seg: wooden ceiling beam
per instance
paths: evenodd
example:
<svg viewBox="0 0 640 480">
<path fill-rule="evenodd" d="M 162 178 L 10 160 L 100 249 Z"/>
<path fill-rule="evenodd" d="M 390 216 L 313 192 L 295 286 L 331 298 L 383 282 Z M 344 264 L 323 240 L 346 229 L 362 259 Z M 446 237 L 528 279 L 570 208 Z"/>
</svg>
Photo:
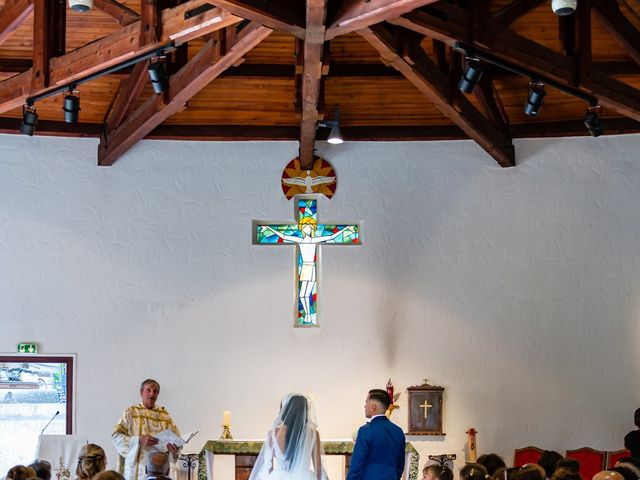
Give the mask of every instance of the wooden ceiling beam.
<svg viewBox="0 0 640 480">
<path fill-rule="evenodd" d="M 403 15 L 413 10 L 436 2 L 438 0 L 344 0 L 333 18 L 327 22 L 328 26 L 325 35 L 325 40 L 330 40 L 339 35 L 344 35 L 380 22 Z"/>
<path fill-rule="evenodd" d="M 243 20 L 219 8 L 214 8 L 186 19 L 187 12 L 208 3 L 202 0 L 190 0 L 185 3 L 162 12 L 161 24 L 162 36 L 159 41 L 145 45 L 140 45 L 140 20 L 120 29 L 112 34 L 59 57 L 51 59 L 49 68 L 51 87 L 64 85 L 124 62 L 138 55 L 150 52 L 162 46 L 167 46 L 174 42 L 179 44 Z M 22 106 L 28 97 L 46 92 L 46 88 L 31 88 L 31 69 L 0 83 L 0 113 Z"/>
<path fill-rule="evenodd" d="M 50 60 L 65 53 L 66 28 L 66 0 L 50 0 L 46 2 L 35 2 L 33 36 L 33 64 L 32 89 L 48 88 L 50 80 Z"/>
<path fill-rule="evenodd" d="M 280 31 L 294 36 L 301 39 L 305 38 L 305 20 L 303 15 L 297 11 L 295 4 L 299 2 L 291 2 L 287 3 L 272 1 L 267 2 L 252 0 L 213 0 L 211 2 L 235 15 L 261 24 L 274 30 Z"/>
<path fill-rule="evenodd" d="M 115 19 L 121 26 L 126 26 L 140 19 L 140 15 L 138 13 L 119 2 L 115 0 L 93 0 L 94 7 Z"/>
<path fill-rule="evenodd" d="M 494 14 L 494 19 L 503 25 L 507 26 L 510 25 L 520 18 L 524 16 L 532 10 L 543 3 L 546 3 L 547 0 L 513 0 L 511 3 L 503 7 Z"/>
<path fill-rule="evenodd" d="M 327 0 L 307 0 L 306 19 L 306 27 L 303 51 L 303 71 L 301 91 L 302 95 L 299 156 L 302 169 L 311 169 L 313 164 L 314 149 L 317 124 L 319 117 L 318 108 L 322 71 L 322 56 L 325 34 L 325 25 L 327 4 Z"/>
<path fill-rule="evenodd" d="M 504 107 L 489 75 L 484 74 L 474 89 L 473 93 L 477 100 L 486 117 L 490 119 L 499 130 L 504 131 L 508 130 L 509 121 Z"/>
<path fill-rule="evenodd" d="M 104 166 L 111 165 L 135 144 L 170 116 L 182 110 L 189 99 L 197 93 L 225 70 L 229 68 L 271 33 L 271 29 L 253 23 L 244 27 L 236 38 L 235 43 L 229 47 L 225 55 L 218 59 L 216 52 L 214 39 L 209 40 L 201 49 L 180 71 L 170 78 L 170 84 L 169 91 L 162 95 L 155 94 L 151 97 L 129 116 L 120 126 L 110 133 L 102 137 L 98 150 L 98 164 Z"/>
<path fill-rule="evenodd" d="M 618 5 L 617 1 L 608 0 L 603 2 L 602 0 L 593 0 L 593 9 L 598 19 L 603 25 L 608 32 L 624 49 L 635 62 L 640 64 L 640 33 L 621 11 Z"/>
<path fill-rule="evenodd" d="M 14 31 L 18 29 L 34 10 L 34 5 L 33 0 L 7 0 L 1 8 L 0 6 L 0 46 L 8 38 L 12 35 Z"/>
<path fill-rule="evenodd" d="M 437 15 L 423 11 L 410 13 L 389 22 L 444 41 L 453 47 L 459 42 L 467 43 L 477 50 L 492 56 L 507 64 L 512 65 L 568 87 L 577 88 L 582 92 L 596 97 L 601 104 L 625 116 L 640 120 L 640 90 L 618 80 L 595 69 L 591 63 L 585 60 L 588 54 L 590 61 L 590 48 L 587 52 L 586 33 L 579 41 L 577 58 L 567 57 L 524 37 L 494 21 L 490 21 L 491 50 L 474 43 L 467 11 L 446 3 L 437 3 L 430 7 Z M 585 33 L 589 30 L 578 23 Z M 583 67 L 588 71 L 582 72 Z"/>
<path fill-rule="evenodd" d="M 452 82 L 450 77 L 442 72 L 420 47 L 418 42 L 405 42 L 400 46 L 396 44 L 396 40 L 383 25 L 375 25 L 357 32 L 364 38 L 378 51 L 385 61 L 398 70 L 415 86 L 445 115 L 475 141 L 503 167 L 515 166 L 515 154 L 511 140 L 505 132 L 499 130 L 488 122 L 484 117 L 458 89 L 452 87 Z"/>
</svg>

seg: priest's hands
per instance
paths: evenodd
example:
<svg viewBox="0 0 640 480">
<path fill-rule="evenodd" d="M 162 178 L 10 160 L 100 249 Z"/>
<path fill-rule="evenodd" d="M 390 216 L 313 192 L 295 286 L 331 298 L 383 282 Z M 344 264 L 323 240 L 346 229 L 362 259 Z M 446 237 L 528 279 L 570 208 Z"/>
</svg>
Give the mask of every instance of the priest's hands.
<svg viewBox="0 0 640 480">
<path fill-rule="evenodd" d="M 174 455 L 178 453 L 179 449 L 175 444 L 171 443 L 167 443 L 167 450 Z"/>
<path fill-rule="evenodd" d="M 156 446 L 154 445 L 158 444 L 158 439 L 152 436 L 148 435 L 141 435 L 140 438 L 139 442 L 142 446 L 147 447 Z"/>
</svg>

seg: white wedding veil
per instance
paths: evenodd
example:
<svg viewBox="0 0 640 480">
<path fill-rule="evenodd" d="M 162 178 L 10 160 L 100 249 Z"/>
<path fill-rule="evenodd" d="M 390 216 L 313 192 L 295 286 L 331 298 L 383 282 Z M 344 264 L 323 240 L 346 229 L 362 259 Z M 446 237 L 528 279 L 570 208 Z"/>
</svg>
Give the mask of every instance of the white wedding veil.
<svg viewBox="0 0 640 480">
<path fill-rule="evenodd" d="M 321 456 L 322 452 L 317 431 L 317 425 L 311 401 L 303 395 L 295 394 L 289 394 L 282 400 L 279 412 L 268 433 L 250 476 L 248 480 L 265 480 L 269 478 L 275 480 L 328 480 L 322 464 Z"/>
</svg>

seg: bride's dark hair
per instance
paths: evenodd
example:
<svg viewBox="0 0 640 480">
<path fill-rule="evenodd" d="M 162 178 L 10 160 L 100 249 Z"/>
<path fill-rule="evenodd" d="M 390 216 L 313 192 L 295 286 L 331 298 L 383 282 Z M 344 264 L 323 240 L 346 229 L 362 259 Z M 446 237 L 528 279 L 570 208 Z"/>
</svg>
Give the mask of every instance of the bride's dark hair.
<svg viewBox="0 0 640 480">
<path fill-rule="evenodd" d="M 286 426 L 285 451 L 285 458 L 287 462 L 293 461 L 296 450 L 295 448 L 298 443 L 301 436 L 305 434 L 307 423 L 307 398 L 301 395 L 292 395 L 282 408 L 281 416 L 283 424 Z"/>
</svg>

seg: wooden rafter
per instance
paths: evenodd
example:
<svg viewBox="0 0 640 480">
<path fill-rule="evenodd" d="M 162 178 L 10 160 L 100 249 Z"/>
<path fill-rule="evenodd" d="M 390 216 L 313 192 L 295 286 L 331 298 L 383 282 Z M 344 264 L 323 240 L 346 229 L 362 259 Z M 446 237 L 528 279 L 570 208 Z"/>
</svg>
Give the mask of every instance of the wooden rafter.
<svg viewBox="0 0 640 480">
<path fill-rule="evenodd" d="M 201 0 L 191 0 L 185 3 L 162 12 L 161 24 L 162 36 L 158 41 L 140 46 L 140 20 L 120 29 L 112 34 L 59 57 L 54 58 L 49 62 L 50 82 L 51 87 L 67 84 L 123 62 L 134 57 L 157 49 L 162 46 L 167 46 L 174 42 L 179 44 L 243 20 L 219 8 L 214 8 L 198 15 L 185 19 L 185 13 L 208 2 Z M 0 83 L 0 113 L 19 107 L 24 104 L 27 98 L 45 92 L 47 88 L 31 88 L 31 82 L 33 68 Z"/>
<path fill-rule="evenodd" d="M 123 26 L 126 26 L 140 19 L 140 15 L 138 13 L 117 1 L 115 0 L 93 0 L 94 7 L 110 16 Z"/>
<path fill-rule="evenodd" d="M 383 59 L 399 71 L 431 101 L 445 115 L 494 158 L 502 167 L 515 166 L 515 157 L 513 145 L 508 135 L 489 124 L 483 116 L 459 90 L 452 88 L 452 79 L 440 71 L 435 63 L 426 55 L 417 42 L 403 42 L 402 46 L 396 45 L 394 39 L 388 30 L 380 24 L 358 31 L 380 54 Z"/>
<path fill-rule="evenodd" d="M 332 39 L 339 35 L 347 34 L 374 24 L 382 22 L 390 18 L 394 18 L 409 12 L 417 8 L 436 2 L 438 0 L 346 0 L 341 2 L 340 6 L 336 14 L 327 24 L 328 25 L 325 36 L 326 41 Z"/>
<path fill-rule="evenodd" d="M 0 45 L 24 22 L 33 11 L 34 5 L 32 0 L 7 0 L 1 8 L 0 6 Z"/>
<path fill-rule="evenodd" d="M 437 3 L 431 8 L 440 12 L 437 16 L 424 12 L 412 12 L 395 19 L 391 19 L 390 22 L 446 42 L 453 47 L 459 42 L 468 42 L 479 51 L 483 51 L 508 64 L 513 65 L 554 81 L 562 85 L 579 88 L 582 92 L 595 96 L 602 105 L 630 118 L 640 121 L 640 90 L 622 82 L 594 68 L 590 62 L 581 61 L 579 53 L 578 59 L 565 56 L 524 37 L 494 21 L 490 21 L 491 51 L 486 50 L 480 45 L 474 43 L 467 11 L 445 3 Z M 583 73 L 580 68 L 588 68 Z M 585 49 L 579 45 L 584 54 Z"/>
<path fill-rule="evenodd" d="M 212 0 L 213 3 L 235 15 L 261 24 L 272 29 L 287 33 L 301 39 L 305 38 L 305 21 L 304 17 L 297 9 L 298 2 L 285 2 L 272 0 L 268 2 L 252 0 Z"/>
<path fill-rule="evenodd" d="M 502 24 L 508 26 L 541 4 L 546 2 L 548 0 L 513 0 L 510 4 L 506 5 L 493 15 L 495 19 Z"/>
<path fill-rule="evenodd" d="M 35 89 L 45 88 L 49 86 L 50 76 L 49 68 L 51 59 L 57 56 L 63 55 L 65 50 L 66 14 L 66 2 L 63 0 L 52 0 L 45 2 L 35 2 L 34 15 L 33 42 L 33 65 L 32 88 Z"/>
<path fill-rule="evenodd" d="M 214 79 L 222 72 L 230 67 L 271 33 L 271 29 L 252 23 L 243 28 L 235 40 L 234 44 L 229 47 L 225 55 L 217 59 L 214 39 L 209 40 L 195 57 L 190 60 L 179 72 L 170 78 L 170 85 L 165 104 L 165 95 L 154 94 L 116 129 L 102 138 L 98 151 L 98 164 L 105 166 L 111 165 L 137 142 L 159 125 L 170 116 L 183 109 L 186 102 Z"/>
<path fill-rule="evenodd" d="M 493 84 L 491 77 L 485 74 L 477 84 L 473 92 L 480 106 L 486 117 L 490 119 L 495 126 L 500 130 L 506 132 L 508 129 L 509 121 L 499 96 Z"/>
<path fill-rule="evenodd" d="M 324 41 L 326 12 L 327 5 L 325 0 L 307 0 L 306 27 L 303 52 L 302 104 L 300 134 L 300 144 L 299 155 L 302 169 L 311 169 L 313 162 L 313 156 L 318 118 L 318 104 L 322 71 L 322 54 Z"/>
<path fill-rule="evenodd" d="M 607 1 L 595 0 L 593 3 L 594 11 L 598 19 L 604 26 L 608 33 L 616 39 L 623 47 L 628 54 L 640 65 L 640 33 L 621 11 L 616 1 Z"/>
</svg>

